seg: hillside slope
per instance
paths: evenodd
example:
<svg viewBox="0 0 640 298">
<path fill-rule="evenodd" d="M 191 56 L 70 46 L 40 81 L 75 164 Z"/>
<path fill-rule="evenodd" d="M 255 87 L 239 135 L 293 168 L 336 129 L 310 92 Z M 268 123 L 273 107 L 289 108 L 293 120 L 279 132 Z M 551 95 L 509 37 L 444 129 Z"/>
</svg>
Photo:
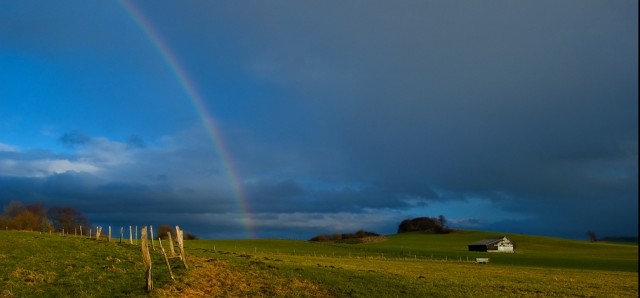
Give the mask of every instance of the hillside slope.
<svg viewBox="0 0 640 298">
<path fill-rule="evenodd" d="M 538 296 L 607 296 L 638 297 L 638 246 L 578 241 L 525 235 L 505 234 L 517 244 L 516 253 L 508 254 L 467 252 L 466 245 L 479 239 L 501 235 L 494 233 L 468 231 L 444 235 L 410 233 L 386 236 L 387 241 L 357 244 L 318 243 L 305 241 L 274 239 L 244 240 L 197 240 L 184 243 L 190 268 L 186 269 L 178 262 L 171 262 L 176 281 L 170 279 L 166 265 L 157 250 L 152 253 L 155 290 L 150 295 L 157 297 L 253 297 L 257 296 L 280 297 L 364 297 L 379 296 L 416 297 L 452 297 L 469 296 L 480 297 L 533 295 Z M 145 291 L 144 268 L 139 245 L 76 237 L 0 230 L 0 297 L 136 297 L 149 296 Z M 474 263 L 475 257 L 488 257 L 492 261 L 484 265 Z"/>
</svg>

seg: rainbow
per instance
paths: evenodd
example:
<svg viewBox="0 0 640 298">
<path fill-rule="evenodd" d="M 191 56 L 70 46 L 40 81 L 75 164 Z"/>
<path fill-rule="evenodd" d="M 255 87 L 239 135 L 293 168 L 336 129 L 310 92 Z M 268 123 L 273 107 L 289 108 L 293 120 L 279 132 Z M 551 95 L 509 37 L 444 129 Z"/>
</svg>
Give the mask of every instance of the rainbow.
<svg viewBox="0 0 640 298">
<path fill-rule="evenodd" d="M 143 32 L 160 55 L 175 77 L 178 83 L 182 88 L 194 106 L 222 162 L 226 174 L 230 182 L 234 195 L 243 214 L 242 219 L 247 237 L 251 238 L 255 238 L 255 231 L 254 231 L 246 196 L 240 184 L 233 162 L 223 141 L 223 139 L 214 119 L 210 114 L 204 101 L 193 82 L 186 71 L 172 51 L 167 42 L 163 40 L 154 28 L 152 24 L 134 4 L 127 0 L 121 0 L 119 1 L 131 18 Z"/>
</svg>

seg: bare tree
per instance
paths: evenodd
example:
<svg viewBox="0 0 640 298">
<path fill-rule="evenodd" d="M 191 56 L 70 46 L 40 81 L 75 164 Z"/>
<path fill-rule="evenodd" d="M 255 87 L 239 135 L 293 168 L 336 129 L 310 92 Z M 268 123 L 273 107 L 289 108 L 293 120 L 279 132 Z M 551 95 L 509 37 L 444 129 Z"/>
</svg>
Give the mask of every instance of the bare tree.
<svg viewBox="0 0 640 298">
<path fill-rule="evenodd" d="M 597 242 L 597 234 L 593 231 L 589 230 L 588 232 L 587 230 L 587 235 L 590 241 L 593 242 Z"/>
<path fill-rule="evenodd" d="M 446 229 L 446 219 L 443 215 L 439 215 L 438 218 L 438 222 L 440 226 L 441 226 L 443 230 Z"/>
<path fill-rule="evenodd" d="M 12 217 L 16 216 L 22 212 L 25 208 L 24 204 L 22 202 L 15 200 L 11 200 L 8 204 L 4 206 L 3 213 L 5 216 Z"/>
<path fill-rule="evenodd" d="M 88 219 L 84 216 L 82 212 L 77 210 L 70 207 L 54 207 L 49 209 L 47 213 L 48 216 L 55 229 L 59 231 L 63 229 L 67 231 L 72 231 L 79 226 L 81 226 L 86 229 L 88 229 L 90 225 Z"/>
</svg>

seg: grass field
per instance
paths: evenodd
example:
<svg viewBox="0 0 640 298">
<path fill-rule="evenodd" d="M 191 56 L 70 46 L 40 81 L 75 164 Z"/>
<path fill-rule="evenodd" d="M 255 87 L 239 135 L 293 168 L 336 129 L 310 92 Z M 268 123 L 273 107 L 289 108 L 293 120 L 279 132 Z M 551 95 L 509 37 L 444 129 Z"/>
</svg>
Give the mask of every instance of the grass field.
<svg viewBox="0 0 640 298">
<path fill-rule="evenodd" d="M 432 235 L 413 233 L 387 236 L 384 241 L 356 244 L 316 243 L 301 241 L 268 239 L 262 240 L 197 240 L 184 242 L 190 269 L 181 268 L 179 261 L 171 264 L 177 281 L 170 281 L 166 266 L 158 253 L 153 253 L 155 290 L 150 295 L 160 297 L 235 297 L 239 296 L 256 297 L 427 297 L 557 296 L 638 297 L 638 244 L 595 243 L 526 235 L 506 234 L 516 245 L 516 253 L 508 254 L 468 252 L 465 244 L 500 234 L 468 231 L 446 235 Z M 139 246 L 64 236 L 22 232 L 0 231 L 0 297 L 60 297 L 71 296 L 100 297 L 145 296 L 144 269 Z M 477 257 L 490 257 L 490 264 L 471 263 Z"/>
</svg>

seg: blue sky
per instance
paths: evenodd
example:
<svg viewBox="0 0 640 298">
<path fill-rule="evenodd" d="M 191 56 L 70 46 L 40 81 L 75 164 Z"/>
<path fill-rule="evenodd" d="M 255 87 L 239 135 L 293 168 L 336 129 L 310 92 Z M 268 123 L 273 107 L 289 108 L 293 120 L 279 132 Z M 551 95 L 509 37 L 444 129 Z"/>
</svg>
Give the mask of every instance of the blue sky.
<svg viewBox="0 0 640 298">
<path fill-rule="evenodd" d="M 270 2 L 138 1 L 88 3 L 84 1 L 6 1 L 0 4 L 0 204 L 13 200 L 78 207 L 97 225 L 178 224 L 197 235 L 212 238 L 277 237 L 305 239 L 319 233 L 350 232 L 360 229 L 392 234 L 404 218 L 445 215 L 452 227 L 585 238 L 587 229 L 608 236 L 638 235 L 638 9 L 636 1 L 564 1 L 274 1 Z M 204 109 L 200 111 L 162 52 L 130 11 L 132 7 L 149 23 L 200 96 Z M 212 137 L 201 116 L 212 118 L 220 137 Z"/>
</svg>

